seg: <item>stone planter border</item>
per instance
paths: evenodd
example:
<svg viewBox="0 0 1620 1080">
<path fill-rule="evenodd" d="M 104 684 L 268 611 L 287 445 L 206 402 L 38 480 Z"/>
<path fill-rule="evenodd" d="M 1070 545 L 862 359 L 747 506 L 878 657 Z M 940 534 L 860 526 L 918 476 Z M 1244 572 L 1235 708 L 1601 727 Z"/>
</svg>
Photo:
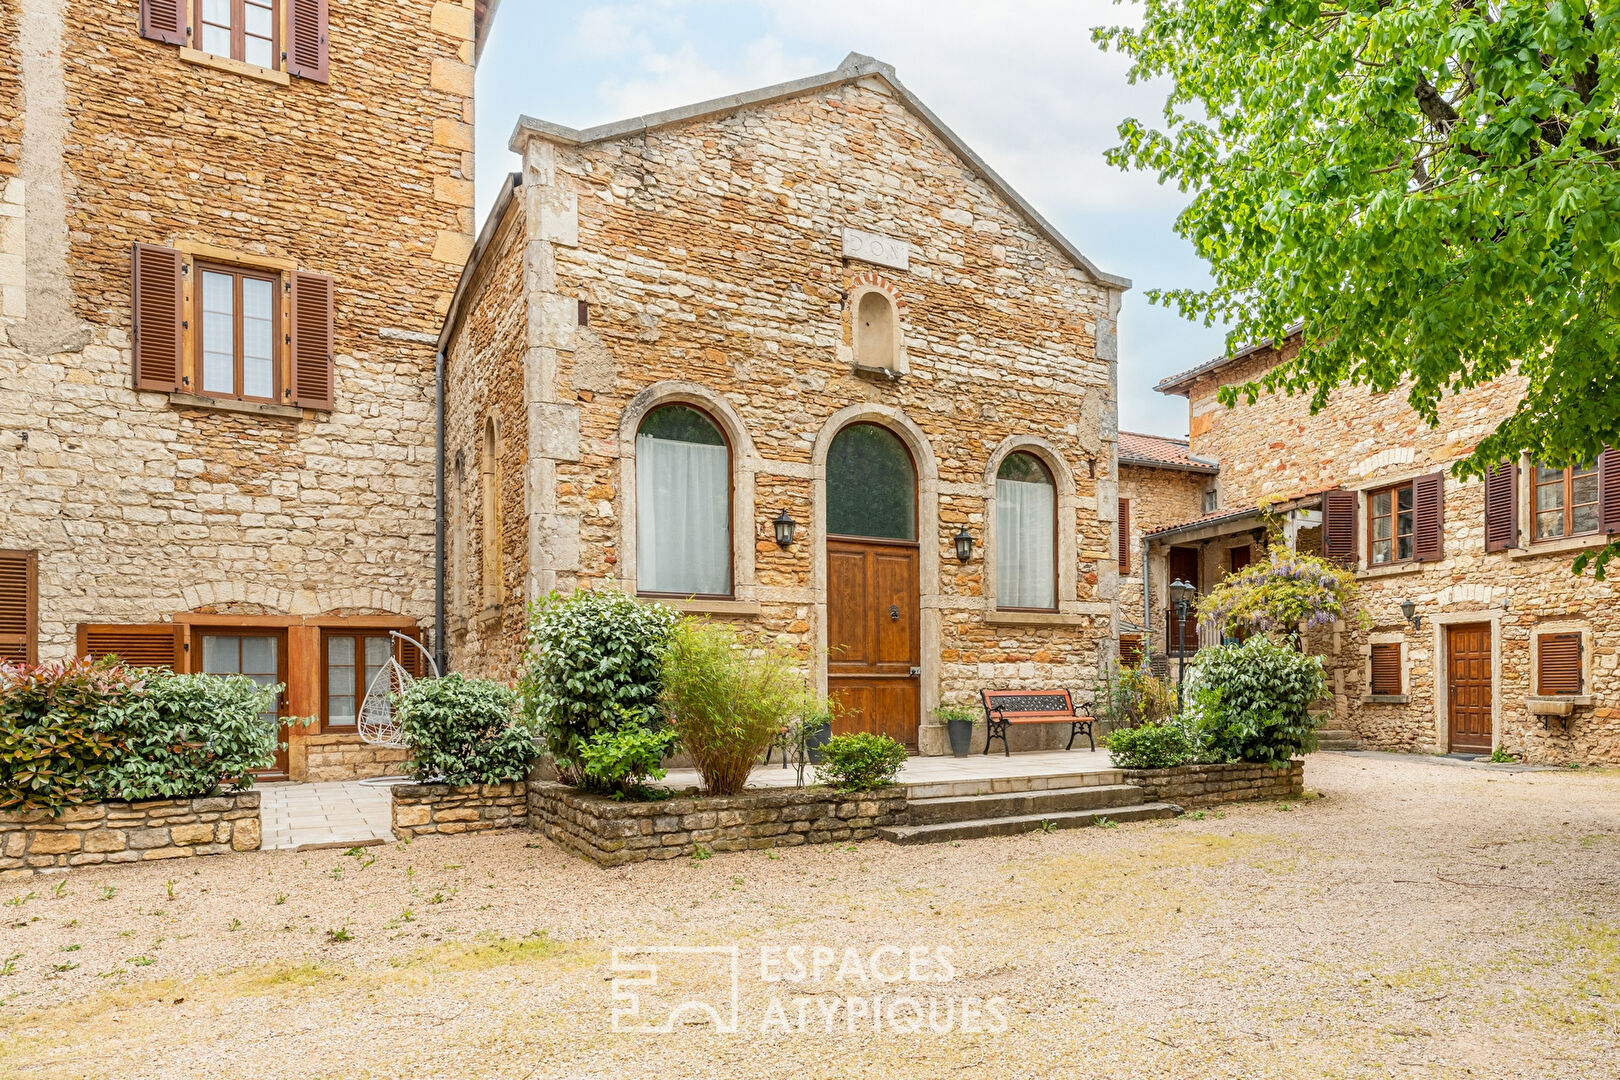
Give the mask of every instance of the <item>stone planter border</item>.
<svg viewBox="0 0 1620 1080">
<path fill-rule="evenodd" d="M 434 834 L 458 834 L 526 826 L 528 822 L 527 783 L 519 781 L 507 784 L 455 786 L 444 784 L 405 784 L 390 787 L 392 801 L 391 820 L 395 836 L 403 838 Z"/>
<path fill-rule="evenodd" d="M 95 865 L 116 864 L 256 850 L 261 844 L 260 792 L 251 790 L 208 797 L 89 803 L 65 808 L 59 815 L 0 813 L 0 880 L 27 877 L 40 872 Z"/>
<path fill-rule="evenodd" d="M 1143 788 L 1145 800 L 1151 802 L 1169 802 L 1187 808 L 1251 800 L 1298 798 L 1303 792 L 1304 760 L 1294 758 L 1286 768 L 1275 769 L 1265 764 L 1249 763 L 1185 765 L 1167 769 L 1122 769 L 1123 782 Z"/>
</svg>

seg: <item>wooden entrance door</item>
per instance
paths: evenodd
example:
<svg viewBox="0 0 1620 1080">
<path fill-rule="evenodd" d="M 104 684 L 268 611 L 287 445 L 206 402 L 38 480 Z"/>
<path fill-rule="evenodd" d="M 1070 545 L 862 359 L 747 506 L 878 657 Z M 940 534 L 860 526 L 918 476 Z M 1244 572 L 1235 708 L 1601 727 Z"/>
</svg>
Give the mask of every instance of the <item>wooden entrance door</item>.
<svg viewBox="0 0 1620 1080">
<path fill-rule="evenodd" d="M 1490 623 L 1448 626 L 1446 631 L 1449 716 L 1449 747 L 1451 751 L 1489 753 L 1492 749 L 1492 652 Z"/>
<path fill-rule="evenodd" d="M 1170 581 L 1181 579 L 1199 588 L 1199 550 L 1191 547 L 1171 546 L 1168 557 L 1168 574 Z M 1168 631 L 1167 654 L 1173 657 L 1178 655 L 1178 646 L 1184 642 L 1185 652 L 1190 655 L 1198 650 L 1197 617 L 1195 610 L 1190 606 L 1185 621 L 1178 626 L 1174 618 L 1172 605 Z M 1165 586 L 1166 597 L 1169 604 L 1169 581 Z"/>
<path fill-rule="evenodd" d="M 920 622 L 918 545 L 906 542 L 829 537 L 827 606 L 829 639 L 828 694 L 838 702 L 834 733 L 864 732 L 888 735 L 915 751 L 920 713 Z"/>
<path fill-rule="evenodd" d="M 205 674 L 244 674 L 260 686 L 286 685 L 287 680 L 285 637 L 281 631 L 238 631 L 210 628 L 201 633 L 201 669 Z M 279 727 L 279 717 L 285 713 L 286 703 L 284 690 L 260 718 L 276 730 L 275 760 L 272 766 L 254 773 L 260 780 L 283 780 L 290 776 L 286 733 Z"/>
</svg>

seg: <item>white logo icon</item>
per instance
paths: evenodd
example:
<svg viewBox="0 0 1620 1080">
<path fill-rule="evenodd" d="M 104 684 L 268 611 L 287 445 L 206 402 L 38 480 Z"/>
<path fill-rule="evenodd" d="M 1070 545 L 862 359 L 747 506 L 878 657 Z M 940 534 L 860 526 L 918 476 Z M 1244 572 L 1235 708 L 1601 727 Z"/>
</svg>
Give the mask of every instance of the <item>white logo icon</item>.
<svg viewBox="0 0 1620 1080">
<path fill-rule="evenodd" d="M 739 946 L 724 946 L 646 946 L 615 948 L 612 954 L 612 1030 L 616 1033 L 672 1033 L 680 1025 L 708 1022 L 720 1034 L 735 1034 L 738 1026 L 739 978 Z"/>
</svg>

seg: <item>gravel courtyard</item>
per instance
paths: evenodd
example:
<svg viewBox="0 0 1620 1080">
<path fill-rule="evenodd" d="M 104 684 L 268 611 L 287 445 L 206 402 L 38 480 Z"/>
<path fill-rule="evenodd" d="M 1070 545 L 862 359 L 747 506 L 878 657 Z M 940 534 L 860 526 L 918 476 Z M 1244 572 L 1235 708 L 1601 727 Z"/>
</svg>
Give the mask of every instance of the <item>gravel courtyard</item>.
<svg viewBox="0 0 1620 1080">
<path fill-rule="evenodd" d="M 0 888 L 0 1077 L 800 1077 L 1604 1077 L 1620 1075 L 1620 772 L 1506 772 L 1379 755 L 1318 754 L 1307 761 L 1307 801 L 1256 804 L 1169 821 L 906 849 L 877 842 L 598 870 L 530 834 L 426 839 L 356 851 L 269 852 L 83 872 Z M 740 987 L 735 1034 L 688 1010 L 668 1034 L 613 1032 L 613 949 L 667 944 L 738 947 Z M 724 1005 L 727 980 L 706 954 L 668 961 L 679 986 Z M 763 981 L 761 952 L 791 976 L 790 955 L 824 964 L 820 980 Z M 640 1017 L 658 1021 L 663 988 L 645 988 Z"/>
</svg>

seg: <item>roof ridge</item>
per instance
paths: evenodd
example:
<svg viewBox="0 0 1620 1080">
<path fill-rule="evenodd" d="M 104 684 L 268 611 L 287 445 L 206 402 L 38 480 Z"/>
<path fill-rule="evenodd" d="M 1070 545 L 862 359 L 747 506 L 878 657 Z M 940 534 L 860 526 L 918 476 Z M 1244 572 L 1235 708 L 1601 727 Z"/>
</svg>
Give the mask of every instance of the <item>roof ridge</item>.
<svg viewBox="0 0 1620 1080">
<path fill-rule="evenodd" d="M 1157 439 L 1164 441 L 1177 443 L 1179 445 L 1190 447 L 1190 439 L 1174 437 L 1142 432 L 1128 431 L 1120 429 L 1117 434 L 1126 435 L 1130 435 L 1135 437 Z"/>
</svg>

